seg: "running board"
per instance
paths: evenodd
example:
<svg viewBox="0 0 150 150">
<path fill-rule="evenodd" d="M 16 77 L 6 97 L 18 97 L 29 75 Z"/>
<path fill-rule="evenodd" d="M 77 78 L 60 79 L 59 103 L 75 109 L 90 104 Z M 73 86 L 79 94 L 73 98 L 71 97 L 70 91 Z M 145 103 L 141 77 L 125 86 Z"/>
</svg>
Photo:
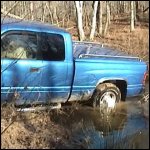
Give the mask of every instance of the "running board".
<svg viewBox="0 0 150 150">
<path fill-rule="evenodd" d="M 26 112 L 39 111 L 47 110 L 56 109 L 60 109 L 61 107 L 61 103 L 59 103 L 55 106 L 43 106 L 33 107 L 25 108 L 21 108 L 17 109 L 18 112 L 22 111 L 20 112 Z"/>
</svg>

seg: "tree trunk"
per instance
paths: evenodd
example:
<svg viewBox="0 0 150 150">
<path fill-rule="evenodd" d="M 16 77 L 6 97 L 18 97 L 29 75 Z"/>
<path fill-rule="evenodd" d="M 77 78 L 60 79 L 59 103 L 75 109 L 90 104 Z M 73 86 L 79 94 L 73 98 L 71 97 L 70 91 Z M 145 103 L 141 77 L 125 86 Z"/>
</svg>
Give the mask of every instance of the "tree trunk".
<svg viewBox="0 0 150 150">
<path fill-rule="evenodd" d="M 50 22 L 52 25 L 54 21 L 53 20 L 52 11 L 51 13 L 50 5 L 51 1 L 46 1 L 45 3 L 46 7 L 48 10 L 50 18 Z"/>
<path fill-rule="evenodd" d="M 110 3 L 111 2 L 107 1 L 107 11 L 108 17 L 107 15 L 108 19 L 108 24 L 109 26 L 111 22 L 110 17 Z"/>
<path fill-rule="evenodd" d="M 102 1 L 99 2 L 100 4 L 99 17 L 99 34 L 102 35 L 103 28 L 101 27 L 103 26 L 102 19 L 103 10 L 102 9 Z"/>
<path fill-rule="evenodd" d="M 31 16 L 31 20 L 34 20 L 34 12 L 33 14 L 34 8 L 34 2 L 32 0 L 30 3 L 30 10 Z"/>
<path fill-rule="evenodd" d="M 130 31 L 134 31 L 134 18 L 135 20 L 134 15 L 134 1 L 131 1 L 130 4 L 131 17 L 130 26 Z"/>
<path fill-rule="evenodd" d="M 103 35 L 104 38 L 106 34 L 108 29 L 109 22 L 110 14 L 109 5 L 109 1 L 106 1 L 106 21 L 104 30 Z"/>
<path fill-rule="evenodd" d="M 136 8 L 136 12 L 138 12 L 139 8 L 139 2 L 137 1 L 135 1 Z"/>
<path fill-rule="evenodd" d="M 77 21 L 78 27 L 79 37 L 80 41 L 83 41 L 85 38 L 85 36 L 83 28 L 83 21 L 82 17 L 83 13 L 82 10 L 83 6 L 82 8 L 83 4 L 83 1 L 75 1 L 76 9 L 77 17 Z"/>
<path fill-rule="evenodd" d="M 96 27 L 96 15 L 97 11 L 98 1 L 95 1 L 94 4 L 93 16 L 92 21 L 92 26 L 91 30 L 90 39 L 93 40 L 94 38 L 95 31 Z"/>
<path fill-rule="evenodd" d="M 123 6 L 125 6 L 125 2 L 123 0 L 122 3 L 122 10 L 123 14 L 125 11 L 125 7 Z"/>
<path fill-rule="evenodd" d="M 136 16 L 137 12 L 136 6 L 136 2 L 134 2 L 134 22 L 138 21 L 137 20 Z"/>
</svg>

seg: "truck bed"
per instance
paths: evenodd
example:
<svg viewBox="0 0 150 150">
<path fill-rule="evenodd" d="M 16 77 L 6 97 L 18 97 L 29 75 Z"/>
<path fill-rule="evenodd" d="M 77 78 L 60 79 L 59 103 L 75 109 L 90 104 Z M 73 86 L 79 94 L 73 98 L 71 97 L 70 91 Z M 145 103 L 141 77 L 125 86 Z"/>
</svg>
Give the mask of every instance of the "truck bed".
<svg viewBox="0 0 150 150">
<path fill-rule="evenodd" d="M 128 55 L 124 52 L 114 49 L 108 47 L 103 45 L 103 44 L 92 42 L 87 42 L 73 41 L 73 54 L 75 59 L 80 58 L 90 58 L 92 57 L 97 58 L 101 57 L 106 58 L 114 58 L 131 59 L 139 60 L 139 58 L 137 57 L 133 57 Z"/>
</svg>

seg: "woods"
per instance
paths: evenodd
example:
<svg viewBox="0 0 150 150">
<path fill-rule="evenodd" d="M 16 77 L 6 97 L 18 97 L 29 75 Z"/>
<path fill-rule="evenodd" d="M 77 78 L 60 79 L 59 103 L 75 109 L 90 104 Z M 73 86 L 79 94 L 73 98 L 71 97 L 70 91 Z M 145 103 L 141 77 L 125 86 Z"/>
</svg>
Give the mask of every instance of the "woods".
<svg viewBox="0 0 150 150">
<path fill-rule="evenodd" d="M 60 27 L 69 28 L 71 23 L 77 24 L 79 40 L 84 40 L 86 35 L 92 40 L 94 39 L 94 35 L 97 33 L 101 36 L 105 36 L 107 32 L 110 25 L 110 20 L 114 21 L 120 14 L 125 15 L 126 15 L 130 18 L 130 25 L 131 31 L 133 31 L 135 22 L 140 20 L 139 14 L 141 13 L 143 15 L 144 13 L 149 11 L 149 6 L 148 8 L 149 2 L 147 1 L 87 1 L 64 1 L 60 2 L 56 1 L 2 1 L 1 4 L 1 12 L 3 15 L 17 18 L 21 18 L 29 20 L 35 20 L 44 22 L 48 22 L 50 24 L 55 24 Z"/>
<path fill-rule="evenodd" d="M 143 44 L 148 40 L 147 35 L 144 37 L 141 36 L 145 34 L 141 28 L 142 35 L 138 30 L 138 28 L 149 27 L 149 1 L 1 1 L 1 15 L 5 17 L 11 17 L 24 20 L 28 20 L 39 21 L 50 24 L 60 27 L 64 28 L 72 34 L 73 39 L 83 41 L 98 41 L 103 42 L 109 44 L 113 47 L 121 49 L 128 49 L 129 53 L 133 53 L 135 50 L 132 49 L 139 49 L 140 46 L 142 48 L 139 52 L 145 55 L 148 44 Z M 122 39 L 118 38 L 119 30 L 122 35 Z M 135 34 L 136 36 L 136 40 L 132 41 Z M 136 43 L 134 47 L 133 43 Z M 118 43 L 120 39 L 120 44 Z M 136 35 L 136 34 L 140 34 L 141 35 Z M 113 38 L 113 34 L 115 35 Z M 143 43 L 140 42 L 143 41 Z"/>
</svg>

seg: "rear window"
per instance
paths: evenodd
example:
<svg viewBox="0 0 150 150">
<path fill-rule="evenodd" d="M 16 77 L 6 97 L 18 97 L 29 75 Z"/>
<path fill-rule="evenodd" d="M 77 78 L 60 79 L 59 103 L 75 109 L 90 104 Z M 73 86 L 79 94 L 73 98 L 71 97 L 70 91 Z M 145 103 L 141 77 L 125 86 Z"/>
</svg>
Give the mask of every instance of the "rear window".
<svg viewBox="0 0 150 150">
<path fill-rule="evenodd" d="M 65 50 L 64 39 L 62 35 L 50 33 L 42 33 L 40 37 L 40 42 L 39 40 L 40 46 L 40 50 L 42 57 L 43 60 L 47 60 L 60 61 L 65 59 Z"/>
</svg>

